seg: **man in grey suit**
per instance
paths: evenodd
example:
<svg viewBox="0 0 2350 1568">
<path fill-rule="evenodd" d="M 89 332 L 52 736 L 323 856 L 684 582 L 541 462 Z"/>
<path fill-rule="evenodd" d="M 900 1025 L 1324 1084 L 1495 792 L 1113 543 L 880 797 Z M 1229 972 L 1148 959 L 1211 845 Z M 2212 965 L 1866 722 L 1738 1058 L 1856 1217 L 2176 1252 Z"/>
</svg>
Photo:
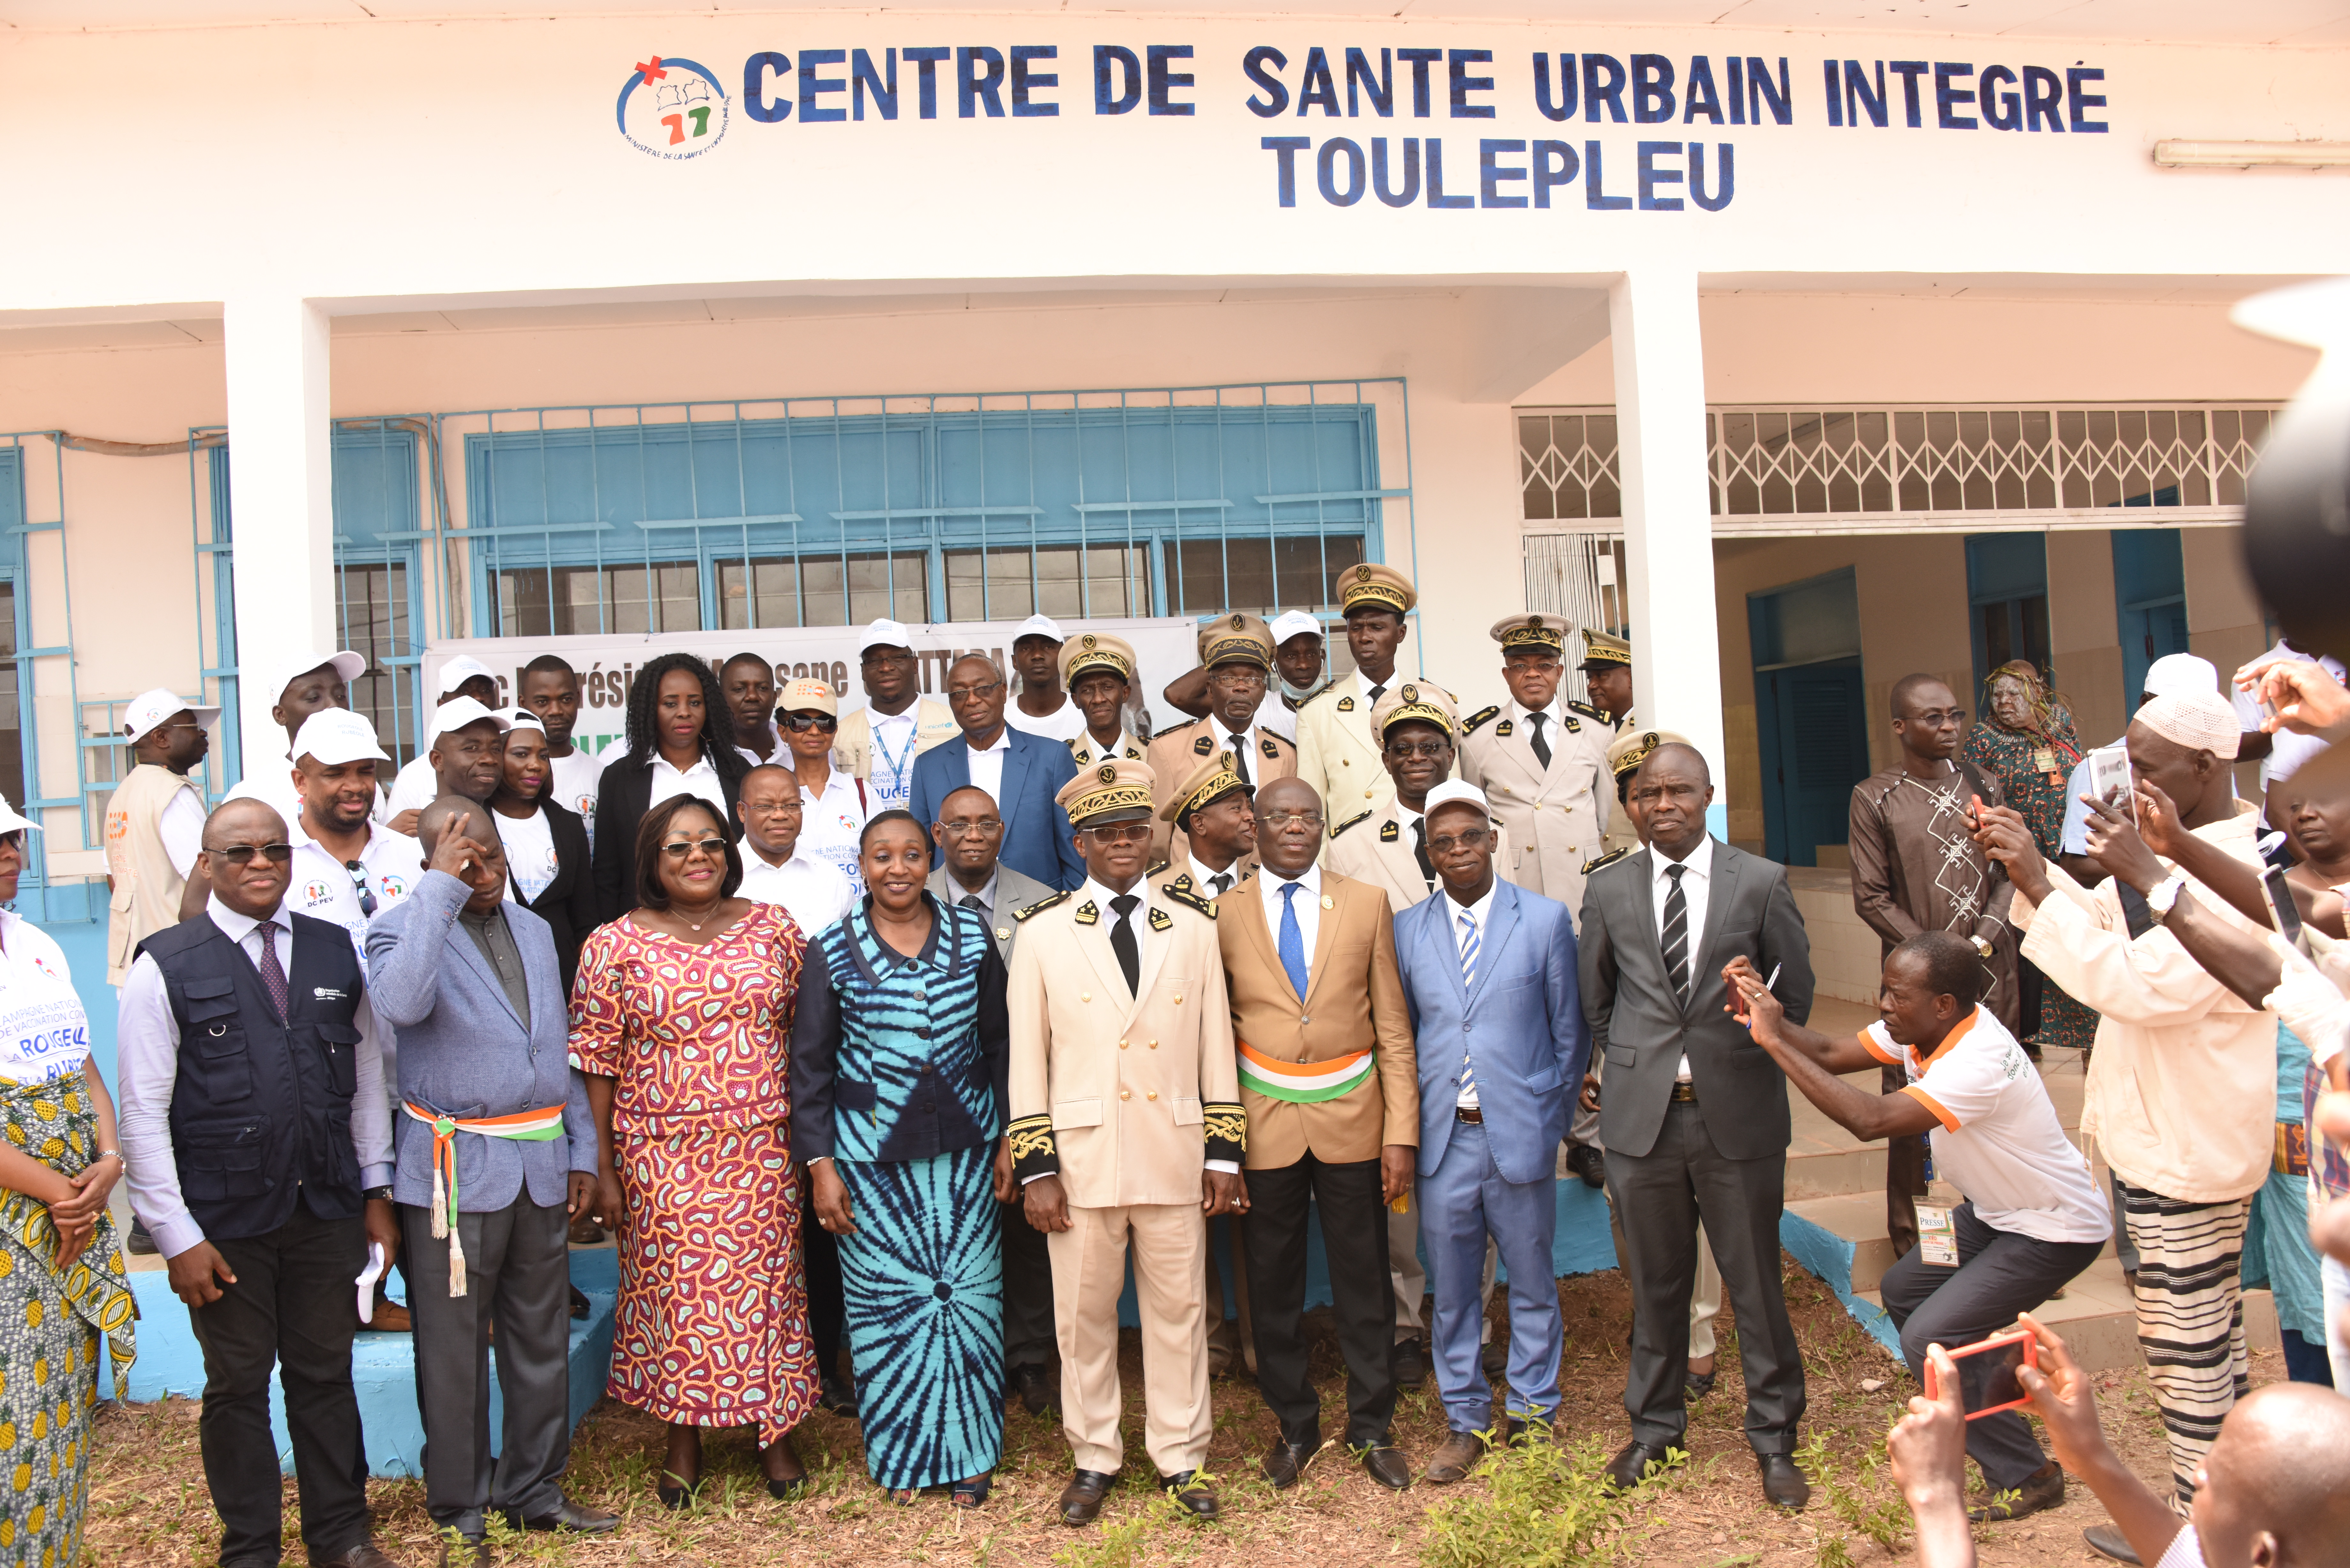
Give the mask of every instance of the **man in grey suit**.
<svg viewBox="0 0 2350 1568">
<path fill-rule="evenodd" d="M 1016 913 L 1053 898 L 1055 890 L 999 861 L 1005 826 L 993 798 L 982 788 L 968 784 L 945 795 L 931 832 L 941 851 L 925 886 L 942 903 L 975 909 L 987 922 L 999 956 L 1007 965 L 1019 927 Z M 1049 1254 L 1045 1236 L 1030 1225 L 1019 1196 L 999 1206 L 1003 1242 L 1003 1322 L 1007 1383 L 1033 1416 L 1055 1408 L 1051 1373 L 1058 1361 Z"/>
<path fill-rule="evenodd" d="M 466 797 L 443 796 L 424 808 L 418 821 L 428 868 L 408 898 L 380 915 L 368 930 L 369 995 L 379 1017 L 400 1031 L 394 1183 L 414 1317 L 418 1392 L 425 1432 L 426 1504 L 435 1526 L 466 1543 L 444 1548 L 442 1561 L 490 1562 L 484 1516 L 495 1507 L 513 1528 L 602 1532 L 618 1527 L 618 1516 L 569 1501 L 559 1488 L 570 1439 L 568 1225 L 594 1198 L 598 1144 L 582 1075 L 567 1064 L 568 1012 L 552 935 L 545 920 L 504 897 L 508 874 L 494 814 Z M 494 1467 L 488 1426 L 489 1349 L 494 1320 L 504 1439 Z"/>
<path fill-rule="evenodd" d="M 1800 1510 L 1810 1492 L 1792 1457 L 1805 1401 L 1804 1370 L 1781 1291 L 1778 1240 L 1791 1123 L 1783 1075 L 1732 1017 L 1723 968 L 1741 956 L 1768 978 L 1790 1018 L 1807 1018 L 1814 992 L 1806 934 L 1782 867 L 1713 840 L 1705 826 L 1713 791 L 1706 761 L 1692 746 L 1659 744 L 1634 777 L 1627 804 L 1649 846 L 1593 874 L 1586 887 L 1580 945 L 1582 1002 L 1606 1069 L 1600 1113 L 1608 1188 L 1622 1220 L 1636 1313 L 1626 1397 L 1633 1438 L 1607 1467 L 1609 1483 L 1628 1490 L 1686 1441 L 1684 1374 L 1700 1217 L 1733 1303 L 1748 1397 L 1746 1428 L 1771 1503 Z"/>
</svg>

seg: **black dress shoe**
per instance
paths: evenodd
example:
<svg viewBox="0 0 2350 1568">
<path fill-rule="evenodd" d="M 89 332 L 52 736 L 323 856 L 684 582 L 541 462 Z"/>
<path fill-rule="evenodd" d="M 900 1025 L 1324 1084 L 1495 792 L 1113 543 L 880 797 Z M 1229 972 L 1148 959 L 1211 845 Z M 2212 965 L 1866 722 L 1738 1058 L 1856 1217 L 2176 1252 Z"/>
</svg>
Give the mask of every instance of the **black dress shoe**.
<svg viewBox="0 0 2350 1568">
<path fill-rule="evenodd" d="M 1480 1348 L 1480 1367 L 1488 1381 L 1500 1381 L 1506 1376 L 1508 1357 L 1508 1346 L 1498 1341 L 1486 1341 Z"/>
<path fill-rule="evenodd" d="M 1043 1416 L 1055 1408 L 1055 1399 L 1049 1378 L 1044 1369 L 1032 1364 L 1012 1368 L 1011 1383 L 1024 1409 L 1032 1416 Z"/>
<path fill-rule="evenodd" d="M 512 1528 L 534 1532 L 565 1531 L 584 1533 L 603 1533 L 616 1530 L 621 1521 L 619 1514 L 585 1506 L 567 1498 L 559 1501 L 558 1506 L 549 1512 L 525 1517 L 515 1511 L 504 1511 L 505 1521 Z"/>
<path fill-rule="evenodd" d="M 1301 1471 L 1320 1446 L 1318 1437 L 1295 1439 L 1284 1437 L 1278 1439 L 1261 1462 L 1261 1469 L 1265 1478 L 1275 1490 L 1285 1490 L 1295 1483 Z"/>
<path fill-rule="evenodd" d="M 819 1408 L 857 1420 L 859 1409 L 858 1396 L 854 1385 L 836 1373 L 820 1374 Z"/>
<path fill-rule="evenodd" d="M 1400 1388 L 1419 1388 L 1426 1380 L 1428 1368 L 1421 1343 L 1418 1337 L 1397 1341 L 1394 1346 L 1392 1365 L 1394 1380 Z"/>
<path fill-rule="evenodd" d="M 1776 1453 L 1757 1454 L 1764 1497 L 1773 1506 L 1798 1511 L 1807 1506 L 1811 1492 L 1810 1485 L 1790 1455 Z"/>
<path fill-rule="evenodd" d="M 1074 1471 L 1072 1479 L 1060 1496 L 1058 1509 L 1061 1522 L 1073 1526 L 1090 1524 L 1098 1515 L 1107 1493 L 1118 1479 L 1116 1472 L 1097 1472 L 1080 1469 Z"/>
<path fill-rule="evenodd" d="M 1364 1449 L 1361 1456 L 1362 1469 L 1371 1480 L 1388 1490 L 1400 1491 L 1408 1489 L 1412 1481 L 1409 1467 L 1400 1450 L 1390 1444 L 1382 1443 Z"/>
<path fill-rule="evenodd" d="M 1520 1417 L 1511 1417 L 1506 1418 L 1499 1434 L 1499 1446 L 1505 1447 L 1516 1446 L 1525 1436 L 1527 1422 Z"/>
<path fill-rule="evenodd" d="M 1701 1398 L 1711 1394 L 1716 1386 L 1717 1372 L 1713 1370 L 1699 1373 L 1692 1370 L 1685 1370 L 1684 1389 L 1685 1399 L 1691 1400 Z"/>
<path fill-rule="evenodd" d="M 1971 1523 L 2004 1522 L 2062 1505 L 2065 1491 L 2063 1467 L 2052 1459 L 2007 1495 L 1993 1493 L 1979 1504 L 1968 1508 L 1968 1517 Z"/>
<path fill-rule="evenodd" d="M 1603 1187 L 1605 1182 L 1604 1155 L 1601 1150 L 1592 1146 L 1571 1144 L 1568 1148 L 1567 1162 L 1570 1170 L 1581 1179 L 1586 1187 L 1596 1189 Z"/>
<path fill-rule="evenodd" d="M 1661 1447 L 1654 1447 L 1635 1439 L 1625 1446 L 1606 1469 L 1603 1479 L 1608 1486 L 1619 1491 L 1632 1490 L 1648 1479 L 1649 1465 L 1663 1466 L 1669 1463 L 1668 1450 Z"/>
<path fill-rule="evenodd" d="M 1178 1505 L 1199 1518 L 1211 1520 L 1220 1516 L 1220 1507 L 1215 1493 L 1204 1481 L 1201 1480 L 1197 1470 L 1189 1470 L 1171 1476 L 1160 1477 L 1159 1487 L 1176 1501 Z"/>
</svg>

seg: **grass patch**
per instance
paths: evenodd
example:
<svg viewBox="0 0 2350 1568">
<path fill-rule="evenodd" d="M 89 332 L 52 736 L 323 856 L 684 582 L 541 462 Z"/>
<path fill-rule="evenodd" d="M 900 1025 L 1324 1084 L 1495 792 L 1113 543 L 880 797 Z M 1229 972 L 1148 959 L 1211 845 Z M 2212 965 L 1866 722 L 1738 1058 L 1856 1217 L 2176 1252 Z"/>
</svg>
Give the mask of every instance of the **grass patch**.
<svg viewBox="0 0 2350 1568">
<path fill-rule="evenodd" d="M 1521 1443 L 1490 1451 L 1471 1474 L 1488 1484 L 1487 1494 L 1453 1497 L 1429 1511 L 1419 1560 L 1428 1568 L 1578 1568 L 1614 1556 L 1634 1514 L 1633 1495 L 1615 1492 L 1606 1486 L 1602 1473 L 1610 1457 L 1602 1440 L 1594 1437 L 1567 1449 L 1553 1441 L 1548 1428 L 1535 1423 Z"/>
</svg>

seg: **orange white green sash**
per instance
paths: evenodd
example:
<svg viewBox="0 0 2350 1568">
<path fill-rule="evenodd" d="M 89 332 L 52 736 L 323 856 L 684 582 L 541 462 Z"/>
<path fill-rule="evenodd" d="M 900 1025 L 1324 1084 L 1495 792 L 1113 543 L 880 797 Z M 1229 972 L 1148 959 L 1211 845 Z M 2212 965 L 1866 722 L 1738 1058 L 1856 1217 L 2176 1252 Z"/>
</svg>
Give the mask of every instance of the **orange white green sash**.
<svg viewBox="0 0 2350 1568">
<path fill-rule="evenodd" d="M 450 1244 L 450 1297 L 467 1294 L 465 1270 L 458 1223 L 459 1191 L 453 1135 L 463 1132 L 522 1141 L 550 1141 L 564 1135 L 564 1105 L 494 1116 L 464 1118 L 439 1116 L 403 1101 L 403 1108 L 410 1116 L 431 1127 L 433 1134 L 433 1184 L 431 1227 L 433 1238 L 446 1237 Z"/>
<path fill-rule="evenodd" d="M 1242 1085 L 1267 1097 L 1300 1104 L 1320 1103 L 1343 1096 L 1367 1079 L 1375 1066 L 1375 1051 L 1370 1048 L 1321 1062 L 1299 1064 L 1280 1062 L 1267 1056 L 1243 1042 L 1238 1044 L 1238 1076 Z"/>
</svg>

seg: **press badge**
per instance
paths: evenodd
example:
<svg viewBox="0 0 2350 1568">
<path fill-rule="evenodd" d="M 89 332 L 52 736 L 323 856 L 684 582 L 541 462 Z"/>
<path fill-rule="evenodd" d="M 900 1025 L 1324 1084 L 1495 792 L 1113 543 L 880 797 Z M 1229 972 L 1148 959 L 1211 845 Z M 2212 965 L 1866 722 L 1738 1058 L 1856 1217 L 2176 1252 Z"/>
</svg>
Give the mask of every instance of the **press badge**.
<svg viewBox="0 0 2350 1568">
<path fill-rule="evenodd" d="M 1960 1262 L 1950 1210 L 1919 1203 L 1916 1208 L 1919 1248 L 1923 1261 L 1927 1265 L 1957 1268 Z"/>
</svg>

